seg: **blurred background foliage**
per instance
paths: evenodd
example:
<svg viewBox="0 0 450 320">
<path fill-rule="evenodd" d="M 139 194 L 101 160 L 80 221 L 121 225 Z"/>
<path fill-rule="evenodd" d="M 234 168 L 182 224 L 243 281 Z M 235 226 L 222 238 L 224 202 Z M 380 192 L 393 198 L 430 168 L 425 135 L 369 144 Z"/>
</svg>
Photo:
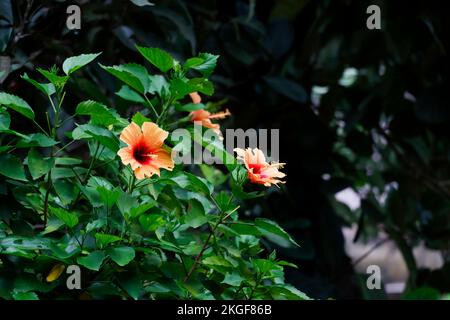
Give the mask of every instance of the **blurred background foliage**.
<svg viewBox="0 0 450 320">
<path fill-rule="evenodd" d="M 297 239 L 302 248 L 285 250 L 282 246 L 276 247 L 279 256 L 298 264 L 300 268 L 287 270 L 287 280 L 313 298 L 357 298 L 368 297 L 364 291 L 365 280 L 356 274 L 351 261 L 344 250 L 343 226 L 358 225 L 354 241 L 368 241 L 382 230 L 395 242 L 401 252 L 409 270 L 408 290 L 427 287 L 442 293 L 450 292 L 449 262 L 450 236 L 450 110 L 446 96 L 449 86 L 448 44 L 449 21 L 445 16 L 444 1 L 286 0 L 169 1 L 123 0 L 74 1 L 2 0 L 0 4 L 0 89 L 22 97 L 32 104 L 41 122 L 48 106 L 20 77 L 26 71 L 32 76 L 34 67 L 50 67 L 73 55 L 103 51 L 100 61 L 109 66 L 139 59 L 134 44 L 163 48 L 181 60 L 199 52 L 210 52 L 221 56 L 213 79 L 216 86 L 215 99 L 224 99 L 233 116 L 227 125 L 231 128 L 280 128 L 280 158 L 286 163 L 287 183 L 280 192 L 274 191 L 265 198 L 248 202 L 245 212 L 249 217 L 263 216 L 276 220 Z M 114 94 L 119 85 L 98 66 L 84 72 L 85 76 L 70 83 L 72 96 L 66 97 L 66 105 L 75 107 L 79 99 L 95 99 L 125 112 L 138 109 Z M 433 271 L 418 269 L 411 249 L 419 242 L 441 252 L 445 262 L 441 269 Z M 79 3 L 82 13 L 81 31 L 71 31 L 65 27 L 67 6 Z M 360 205 L 353 209 L 335 200 L 335 193 L 350 187 L 360 196 Z M 382 30 L 366 29 L 367 8 L 372 3 L 381 7 Z M 13 119 L 14 125 L 20 126 L 20 119 Z"/>
</svg>

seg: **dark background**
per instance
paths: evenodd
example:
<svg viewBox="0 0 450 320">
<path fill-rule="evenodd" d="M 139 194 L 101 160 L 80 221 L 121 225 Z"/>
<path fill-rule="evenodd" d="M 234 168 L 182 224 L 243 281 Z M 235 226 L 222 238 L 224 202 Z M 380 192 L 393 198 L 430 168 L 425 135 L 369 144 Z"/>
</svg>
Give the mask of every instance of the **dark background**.
<svg viewBox="0 0 450 320">
<path fill-rule="evenodd" d="M 65 26 L 67 6 L 77 1 L 52 1 L 0 0 L 0 62 L 5 73 L 1 79 L 0 89 L 23 97 L 43 116 L 48 105 L 20 77 L 25 71 L 39 79 L 33 68 L 60 65 L 68 56 L 102 51 L 100 62 L 107 65 L 142 61 L 133 44 L 164 48 L 181 61 L 199 52 L 210 52 L 221 56 L 213 79 L 216 86 L 215 100 L 225 99 L 233 117 L 224 124 L 231 128 L 280 128 L 280 160 L 286 163 L 287 183 L 281 192 L 273 191 L 265 198 L 246 203 L 251 216 L 262 215 L 276 220 L 295 236 L 302 248 L 295 249 L 276 248 L 280 256 L 299 265 L 299 270 L 287 269 L 288 280 L 313 298 L 370 298 L 363 288 L 364 279 L 358 276 L 344 250 L 342 226 L 358 224 L 357 241 L 368 241 L 382 229 L 397 245 L 406 261 L 410 274 L 408 290 L 427 287 L 442 293 L 450 292 L 450 275 L 448 263 L 438 271 L 420 270 L 412 257 L 412 247 L 421 242 L 431 249 L 440 250 L 447 260 L 450 247 L 450 134 L 448 42 L 449 24 L 443 1 L 405 1 L 297 0 L 155 1 L 156 6 L 137 6 L 128 0 L 78 1 L 82 11 L 81 31 L 69 31 Z M 74 107 L 82 99 L 96 99 L 127 113 L 135 108 L 114 95 L 118 84 L 97 65 L 83 71 L 83 77 L 71 82 L 71 96 L 66 97 L 66 105 Z M 334 194 L 346 188 L 353 188 L 362 197 L 360 209 L 353 210 L 335 200 Z M 366 27 L 367 7 L 372 4 L 380 5 L 382 30 L 370 30 Z M 355 82 L 348 85 L 340 81 L 344 71 L 351 67 L 359 72 Z M 316 87 L 327 87 L 328 91 L 319 98 Z"/>
</svg>

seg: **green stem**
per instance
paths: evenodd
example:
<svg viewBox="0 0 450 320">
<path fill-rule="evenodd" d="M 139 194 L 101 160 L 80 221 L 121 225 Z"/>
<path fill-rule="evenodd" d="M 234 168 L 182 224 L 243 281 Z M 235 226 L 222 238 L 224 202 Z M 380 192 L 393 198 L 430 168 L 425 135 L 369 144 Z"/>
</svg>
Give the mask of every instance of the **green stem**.
<svg viewBox="0 0 450 320">
<path fill-rule="evenodd" d="M 386 230 L 392 239 L 394 240 L 403 256 L 409 272 L 409 275 L 407 283 L 407 289 L 413 289 L 416 287 L 416 283 L 418 270 L 414 255 L 412 249 L 408 244 L 402 234 L 398 231 L 391 227 L 387 227 Z"/>
<path fill-rule="evenodd" d="M 63 151 L 66 148 L 75 142 L 77 141 L 75 140 L 73 140 L 71 141 L 62 147 L 53 154 L 53 156 L 57 156 L 55 155 L 58 154 L 58 153 Z"/>
<path fill-rule="evenodd" d="M 150 107 L 156 118 L 156 119 L 160 119 L 158 118 L 160 117 L 158 113 L 151 102 L 145 94 L 143 95 L 147 103 Z"/>
<path fill-rule="evenodd" d="M 133 191 L 135 186 L 136 178 L 133 172 L 131 176 L 131 181 L 128 187 L 128 193 L 130 193 L 130 195 Z"/>
<path fill-rule="evenodd" d="M 92 169 L 96 158 L 100 147 L 100 145 L 97 141 L 96 143 L 96 149 L 95 149 L 93 157 L 91 159 L 90 164 L 84 178 L 84 182 L 86 182 Z"/>
<path fill-rule="evenodd" d="M 204 253 L 208 247 L 210 241 L 214 234 L 216 230 L 222 222 L 234 212 L 236 210 L 234 210 L 230 213 L 225 215 L 225 213 L 221 210 L 213 196 L 210 196 L 211 200 L 213 201 L 217 208 L 220 212 L 219 218 L 218 220 L 210 230 L 210 231 L 207 238 L 204 243 L 201 250 L 198 255 L 197 255 L 191 268 L 188 273 L 184 279 L 185 284 L 189 279 L 197 267 Z"/>
<path fill-rule="evenodd" d="M 44 220 L 44 229 L 47 225 L 48 221 L 48 217 L 49 201 L 50 191 L 53 186 L 51 176 L 52 172 L 51 168 L 48 173 L 47 184 L 47 189 L 44 198 L 44 206 L 43 210 Z M 51 137 L 55 140 L 57 135 L 57 131 L 59 124 L 59 112 L 61 109 L 61 104 L 62 100 L 60 101 L 58 105 L 58 109 L 56 109 L 55 105 L 51 97 L 49 95 L 48 98 L 50 102 L 55 113 L 54 123 L 53 127 L 51 131 Z M 50 155 L 53 157 L 54 151 L 55 146 L 52 146 Z M 63 99 L 65 95 L 65 93 L 64 92 Z"/>
<path fill-rule="evenodd" d="M 255 282 L 255 285 L 252 289 L 251 287 L 251 292 L 249 298 L 248 296 L 248 300 L 252 300 L 253 296 L 255 291 L 259 285 L 261 281 L 262 276 L 258 274 Z"/>
<path fill-rule="evenodd" d="M 49 136 L 49 133 L 44 130 L 33 118 L 32 121 L 46 136 Z"/>
<path fill-rule="evenodd" d="M 175 98 L 169 98 L 167 101 L 167 103 L 163 105 L 162 111 L 161 114 L 158 119 L 157 122 L 158 125 L 162 123 L 164 120 L 171 105 L 174 99 Z"/>
<path fill-rule="evenodd" d="M 51 126 L 49 117 L 49 113 L 47 111 L 46 114 L 46 118 L 48 129 L 49 135 L 51 132 Z"/>
<path fill-rule="evenodd" d="M 60 110 L 66 94 L 66 91 L 64 91 L 62 97 L 59 102 L 58 105 L 58 109 Z"/>
<path fill-rule="evenodd" d="M 179 125 L 186 122 L 190 122 L 190 116 L 185 116 L 187 117 L 184 117 L 176 121 L 172 122 L 168 124 L 167 123 L 167 128 L 170 129 L 174 128 L 179 127 Z"/>
<path fill-rule="evenodd" d="M 48 220 L 49 199 L 50 191 L 52 187 L 51 176 L 51 169 L 48 174 L 47 183 L 47 188 L 44 199 L 44 206 L 43 210 L 44 222 L 44 229 L 46 228 Z"/>
<path fill-rule="evenodd" d="M 54 103 L 51 97 L 49 95 L 48 98 L 50 102 L 55 115 L 56 115 L 57 111 Z"/>
<path fill-rule="evenodd" d="M 76 117 L 75 113 L 74 115 L 70 116 L 66 118 L 61 122 L 61 126 L 63 125 L 68 121 Z"/>
</svg>

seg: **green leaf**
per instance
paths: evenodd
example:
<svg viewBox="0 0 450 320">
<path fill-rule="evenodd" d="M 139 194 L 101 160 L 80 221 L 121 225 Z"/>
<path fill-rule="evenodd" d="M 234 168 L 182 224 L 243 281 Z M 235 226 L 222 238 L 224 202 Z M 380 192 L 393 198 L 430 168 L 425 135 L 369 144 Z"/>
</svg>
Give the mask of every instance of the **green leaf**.
<svg viewBox="0 0 450 320">
<path fill-rule="evenodd" d="M 178 78 L 170 81 L 170 89 L 173 94 L 177 99 L 181 99 L 188 94 L 194 92 L 199 92 L 203 93 L 207 95 L 212 95 L 214 92 L 214 88 L 212 83 L 208 79 L 202 78 L 194 78 L 187 81 Z"/>
<path fill-rule="evenodd" d="M 174 96 L 178 99 L 181 99 L 188 94 L 193 92 L 196 91 L 195 88 L 191 88 L 187 82 L 177 78 L 178 79 L 172 79 L 170 82 L 170 90 Z"/>
<path fill-rule="evenodd" d="M 51 207 L 50 205 L 50 213 L 55 216 L 62 221 L 70 228 L 72 228 L 77 225 L 79 221 L 77 215 L 73 213 L 67 211 L 61 208 Z"/>
<path fill-rule="evenodd" d="M 77 165 L 82 163 L 82 160 L 76 158 L 64 157 L 58 157 L 60 158 L 55 158 L 55 163 L 56 165 L 67 166 L 72 166 Z"/>
<path fill-rule="evenodd" d="M 1 112 L 1 109 L 0 111 L 0 131 L 7 130 L 9 129 L 11 120 L 10 117 L 9 113 L 5 112 Z"/>
<path fill-rule="evenodd" d="M 116 94 L 117 95 L 123 99 L 129 101 L 133 102 L 138 103 L 144 104 L 145 102 L 144 98 L 135 91 L 128 86 L 127 85 L 123 85 L 121 88 Z"/>
<path fill-rule="evenodd" d="M 148 92 L 150 87 L 150 82 L 151 78 L 148 73 L 148 70 L 142 65 L 134 63 L 128 63 L 130 64 L 125 64 L 121 65 L 122 69 L 136 77 L 139 80 L 143 87 L 145 92 Z"/>
<path fill-rule="evenodd" d="M 118 236 L 107 234 L 101 233 L 97 233 L 96 232 L 95 237 L 98 242 L 103 247 L 108 245 L 108 244 L 116 242 L 122 240 L 122 238 Z"/>
<path fill-rule="evenodd" d="M 248 223 L 240 222 L 236 222 L 229 225 L 230 229 L 231 229 L 241 235 L 248 235 L 257 236 L 257 237 L 261 236 L 261 233 L 257 227 L 252 224 Z"/>
<path fill-rule="evenodd" d="M 56 145 L 58 142 L 44 134 L 40 133 L 34 133 L 24 137 L 16 144 L 17 149 L 18 148 L 40 147 L 50 147 Z"/>
<path fill-rule="evenodd" d="M 137 272 L 133 272 L 129 271 L 127 272 L 122 272 L 118 277 L 118 281 L 121 287 L 122 288 L 127 292 L 129 296 L 136 300 L 139 298 L 141 290 L 142 290 L 143 286 L 143 284 L 138 275 Z"/>
<path fill-rule="evenodd" d="M 208 222 L 208 218 L 205 214 L 204 209 L 202 205 L 198 200 L 193 199 L 189 201 L 189 206 L 187 212 L 188 213 L 184 216 L 184 220 L 186 224 L 193 228 L 197 228 L 204 224 Z"/>
<path fill-rule="evenodd" d="M 105 126 L 106 127 L 110 125 L 114 125 L 122 121 L 120 117 L 115 110 L 111 109 L 104 105 L 98 102 L 89 100 L 79 103 L 76 109 L 76 115 L 89 115 L 91 118 L 91 123 L 95 125 Z"/>
<path fill-rule="evenodd" d="M 310 298 L 305 294 L 294 287 L 290 285 L 283 284 L 281 285 L 277 285 L 269 286 L 268 288 L 273 297 L 273 299 L 280 299 L 299 300 L 310 300 Z"/>
<path fill-rule="evenodd" d="M 208 182 L 209 182 L 215 186 L 216 186 L 220 185 L 226 181 L 228 177 L 219 170 L 214 167 L 210 165 L 201 164 L 200 167 L 202 173 Z"/>
<path fill-rule="evenodd" d="M 165 51 L 158 48 L 142 47 L 136 45 L 137 50 L 141 53 L 141 55 L 162 72 L 166 72 L 171 69 L 174 65 L 174 61 L 171 55 Z"/>
<path fill-rule="evenodd" d="M 62 203 L 62 204 L 67 205 L 71 204 L 76 198 L 79 191 L 75 184 L 72 183 L 67 180 L 59 179 L 55 181 L 53 181 L 53 185 L 56 192 Z"/>
<path fill-rule="evenodd" d="M 98 57 L 101 53 L 96 53 L 98 54 L 84 54 L 77 56 L 70 57 L 65 60 L 62 67 L 65 74 L 69 75 L 86 65 L 88 64 Z"/>
<path fill-rule="evenodd" d="M 36 293 L 34 292 L 14 292 L 13 295 L 14 300 L 39 300 L 39 299 Z"/>
<path fill-rule="evenodd" d="M 402 298 L 405 300 L 439 300 L 441 293 L 436 288 L 430 287 L 421 287 L 405 292 Z"/>
<path fill-rule="evenodd" d="M 239 287 L 241 284 L 245 279 L 237 272 L 233 272 L 231 273 L 226 273 L 225 276 L 224 280 L 221 283 L 227 284 L 232 286 Z"/>
<path fill-rule="evenodd" d="M 12 237 L 0 238 L 0 248 L 11 248 L 23 250 L 38 250 L 49 249 L 50 241 L 48 238 L 43 238 L 35 236 L 31 238 L 15 236 L 10 236 Z"/>
<path fill-rule="evenodd" d="M 180 105 L 176 106 L 176 110 L 179 111 L 184 111 L 189 112 L 197 110 L 204 109 L 205 107 L 205 105 L 201 103 L 193 104 L 195 103 L 187 103 L 189 104 Z"/>
<path fill-rule="evenodd" d="M 90 222 L 86 225 L 86 232 L 88 233 L 94 230 L 98 230 L 102 228 L 106 225 L 106 218 L 101 218 Z"/>
<path fill-rule="evenodd" d="M 117 206 L 122 215 L 127 215 L 133 207 L 137 207 L 139 205 L 137 200 L 136 197 L 124 192 L 122 192 L 119 196 L 117 200 Z"/>
<path fill-rule="evenodd" d="M 65 224 L 60 220 L 58 219 L 53 217 L 49 217 L 48 222 L 45 228 L 45 230 L 41 233 L 44 235 L 51 233 L 60 229 Z"/>
<path fill-rule="evenodd" d="M 100 186 L 96 188 L 100 196 L 100 198 L 102 202 L 106 207 L 110 209 L 116 202 L 120 194 L 121 189 L 118 187 L 112 190 L 110 190 L 104 187 Z"/>
<path fill-rule="evenodd" d="M 102 187 L 108 190 L 110 190 L 114 189 L 114 187 L 110 181 L 109 181 L 105 178 L 97 176 L 91 176 L 88 181 L 88 186 L 96 188 L 98 187 Z"/>
<path fill-rule="evenodd" d="M 68 168 L 62 167 L 56 167 L 52 169 L 51 173 L 51 177 L 53 181 L 64 178 L 70 178 L 82 175 L 86 173 L 87 169 L 79 167 Z"/>
<path fill-rule="evenodd" d="M 151 82 L 148 91 L 149 93 L 153 94 L 157 93 L 160 97 L 163 97 L 168 94 L 169 90 L 169 85 L 166 79 L 163 75 L 153 75 L 149 77 Z"/>
<path fill-rule="evenodd" d="M 16 180 L 24 181 L 28 181 L 26 177 L 25 178 L 24 168 L 20 160 L 16 157 L 10 154 L 4 154 L 0 155 L 0 174 L 1 174 L 9 178 Z"/>
<path fill-rule="evenodd" d="M 214 187 L 205 179 L 186 172 L 178 172 L 170 177 L 162 179 L 160 179 L 160 183 L 166 180 L 166 179 L 170 181 L 175 183 L 182 188 L 193 191 L 199 191 L 206 194 L 212 194 Z"/>
<path fill-rule="evenodd" d="M 57 92 L 61 92 L 67 82 L 69 78 L 69 76 L 61 76 L 57 75 L 57 70 L 55 69 L 50 70 L 46 70 L 39 68 L 37 68 L 38 73 L 39 72 L 51 82 L 54 86 Z"/>
<path fill-rule="evenodd" d="M 149 203 L 143 204 L 139 206 L 131 208 L 128 214 L 130 218 L 136 218 L 140 216 L 144 213 L 146 213 L 149 209 L 153 208 L 156 204 L 156 202 L 152 203 Z"/>
<path fill-rule="evenodd" d="M 183 66 L 186 70 L 194 67 L 197 66 L 201 65 L 204 61 L 205 60 L 199 57 L 192 57 L 187 60 Z"/>
<path fill-rule="evenodd" d="M 143 115 L 139 112 L 136 112 L 132 118 L 132 122 L 136 123 L 139 126 L 143 126 L 141 125 L 145 122 L 150 122 L 151 120 Z"/>
<path fill-rule="evenodd" d="M 125 247 L 120 247 L 112 248 L 108 249 L 107 252 L 111 259 L 115 262 L 120 266 L 124 266 L 131 262 L 135 257 L 135 252 L 134 248 L 131 247 L 127 247 L 123 246 Z"/>
<path fill-rule="evenodd" d="M 207 258 L 203 259 L 202 263 L 206 265 L 215 266 L 229 267 L 233 267 L 233 265 L 228 261 L 224 258 L 220 256 L 212 255 L 214 256 L 205 257 Z"/>
<path fill-rule="evenodd" d="M 221 191 L 214 196 L 216 202 L 221 211 L 226 212 L 228 213 L 232 211 L 236 212 L 236 207 L 232 200 L 231 195 L 225 191 Z"/>
<path fill-rule="evenodd" d="M 298 269 L 298 266 L 293 263 L 291 263 L 287 261 L 281 260 L 282 261 L 278 261 L 277 264 L 281 266 L 286 266 L 291 267 L 297 269 Z"/>
<path fill-rule="evenodd" d="M 226 151 L 222 143 L 216 140 L 208 139 L 202 134 L 201 128 L 192 128 L 191 131 L 191 138 L 197 143 L 203 146 L 206 150 L 210 151 L 212 155 L 221 160 L 230 172 L 234 170 L 237 165 L 236 158 L 231 154 Z"/>
<path fill-rule="evenodd" d="M 155 4 L 150 2 L 147 0 L 129 0 L 136 5 L 141 7 L 144 6 L 154 6 Z"/>
<path fill-rule="evenodd" d="M 32 79 L 30 79 L 26 72 L 23 76 L 22 74 L 22 78 L 31 84 L 36 88 L 41 91 L 44 95 L 49 96 L 53 95 L 56 91 L 55 86 L 51 83 L 40 83 Z"/>
<path fill-rule="evenodd" d="M 85 124 L 77 127 L 72 133 L 72 138 L 75 140 L 83 140 L 81 139 L 90 140 L 92 139 L 97 141 L 114 152 L 117 152 L 119 149 L 119 142 L 116 136 L 110 131 L 104 128 L 91 124 Z"/>
<path fill-rule="evenodd" d="M 147 214 L 139 216 L 139 221 L 145 231 L 152 232 L 156 231 L 158 228 L 166 224 L 161 214 L 150 213 L 152 214 Z"/>
<path fill-rule="evenodd" d="M 79 257 L 77 258 L 77 262 L 81 265 L 91 270 L 98 271 L 99 271 L 100 268 L 105 258 L 105 253 L 102 251 L 97 250 L 90 253 L 88 256 L 84 257 Z"/>
<path fill-rule="evenodd" d="M 28 167 L 33 180 L 35 180 L 46 174 L 50 171 L 54 164 L 54 160 L 51 158 L 43 158 L 39 152 L 31 148 L 28 154 Z"/>
<path fill-rule="evenodd" d="M 208 79 L 204 78 L 193 78 L 188 81 L 188 85 L 194 90 L 192 91 L 197 91 L 205 94 L 209 96 L 213 95 L 214 93 L 214 87 L 212 83 Z"/>
<path fill-rule="evenodd" d="M 0 146 L 0 153 L 4 153 L 12 149 L 14 147 L 12 146 Z"/>
<path fill-rule="evenodd" d="M 0 106 L 2 105 L 14 110 L 17 112 L 30 119 L 34 119 L 35 116 L 33 111 L 26 101 L 14 95 L 8 94 L 4 92 L 0 92 Z"/>
<path fill-rule="evenodd" d="M 294 239 L 275 222 L 271 220 L 262 218 L 259 218 L 255 219 L 255 224 L 259 231 L 265 236 L 275 240 L 276 242 L 276 236 L 275 238 L 271 237 L 274 235 L 286 240 L 299 247 L 300 247 Z"/>
<path fill-rule="evenodd" d="M 109 66 L 105 66 L 100 64 L 101 67 L 117 78 L 125 83 L 129 86 L 137 91 L 142 94 L 146 93 L 149 87 L 149 83 L 148 72 L 147 75 L 147 79 L 145 75 L 146 71 L 144 67 L 136 65 L 127 65 Z"/>
<path fill-rule="evenodd" d="M 184 65 L 185 70 L 186 69 L 193 69 L 198 71 L 202 73 L 204 77 L 208 77 L 211 75 L 215 68 L 219 57 L 218 55 L 214 55 L 207 53 L 201 53 L 196 57 L 195 57 L 188 59 Z"/>
</svg>

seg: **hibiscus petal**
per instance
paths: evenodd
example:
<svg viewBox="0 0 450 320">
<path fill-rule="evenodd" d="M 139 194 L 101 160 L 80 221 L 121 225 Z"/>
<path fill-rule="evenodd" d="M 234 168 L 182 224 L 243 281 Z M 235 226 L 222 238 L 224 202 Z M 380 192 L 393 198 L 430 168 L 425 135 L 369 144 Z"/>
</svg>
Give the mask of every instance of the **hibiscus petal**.
<svg viewBox="0 0 450 320">
<path fill-rule="evenodd" d="M 264 154 L 262 151 L 256 148 L 252 150 L 253 151 L 256 157 L 256 163 L 259 164 L 267 164 Z"/>
<path fill-rule="evenodd" d="M 145 122 L 142 127 L 142 129 L 146 145 L 147 145 L 150 150 L 154 150 L 159 148 L 163 145 L 164 141 L 168 136 L 168 132 L 158 127 L 155 123 L 149 122 Z"/>
<path fill-rule="evenodd" d="M 142 135 L 141 129 L 140 128 L 136 123 L 132 122 L 123 130 L 120 136 L 120 140 L 124 142 L 129 145 L 133 145 L 139 142 L 140 139 Z"/>
<path fill-rule="evenodd" d="M 201 96 L 197 93 L 199 92 L 193 92 L 188 94 L 190 95 L 190 96 L 193 103 L 196 104 L 201 103 Z"/>
<path fill-rule="evenodd" d="M 136 169 L 135 168 L 134 172 L 137 179 L 140 180 L 144 179 L 145 177 L 143 169 L 143 167 L 140 167 Z"/>
<path fill-rule="evenodd" d="M 212 123 L 210 119 L 205 119 L 201 121 L 202 126 L 215 130 L 216 130 L 220 129 L 220 125 L 218 124 L 216 124 Z M 197 121 L 196 122 L 197 124 Z"/>
<path fill-rule="evenodd" d="M 156 174 L 159 176 L 160 176 L 160 170 L 157 168 L 152 164 L 148 165 L 146 165 L 141 168 L 142 173 L 147 177 L 150 177 Z"/>
<path fill-rule="evenodd" d="M 212 119 L 222 119 L 232 114 L 230 112 L 227 108 L 225 111 L 220 112 L 213 114 L 212 114 L 207 118 Z"/>
<path fill-rule="evenodd" d="M 166 169 L 170 171 L 174 168 L 174 163 L 172 159 L 170 154 L 166 151 L 162 149 L 159 149 L 155 154 L 157 157 L 152 161 L 152 165 L 158 168 L 162 168 Z"/>
<path fill-rule="evenodd" d="M 132 148 L 128 147 L 124 147 L 126 148 L 121 148 L 117 153 L 121 159 L 123 164 L 126 165 L 128 165 L 129 164 L 133 170 L 134 170 L 140 166 L 141 166 L 136 160 L 133 155 Z"/>
<path fill-rule="evenodd" d="M 204 119 L 208 119 L 211 114 L 211 113 L 203 109 L 199 109 L 199 110 L 192 111 L 190 114 L 191 120 L 195 122 L 196 121 L 203 121 Z"/>
<path fill-rule="evenodd" d="M 233 151 L 237 154 L 237 158 L 240 160 L 244 160 L 245 154 L 245 150 L 240 148 L 234 148 Z"/>
</svg>

